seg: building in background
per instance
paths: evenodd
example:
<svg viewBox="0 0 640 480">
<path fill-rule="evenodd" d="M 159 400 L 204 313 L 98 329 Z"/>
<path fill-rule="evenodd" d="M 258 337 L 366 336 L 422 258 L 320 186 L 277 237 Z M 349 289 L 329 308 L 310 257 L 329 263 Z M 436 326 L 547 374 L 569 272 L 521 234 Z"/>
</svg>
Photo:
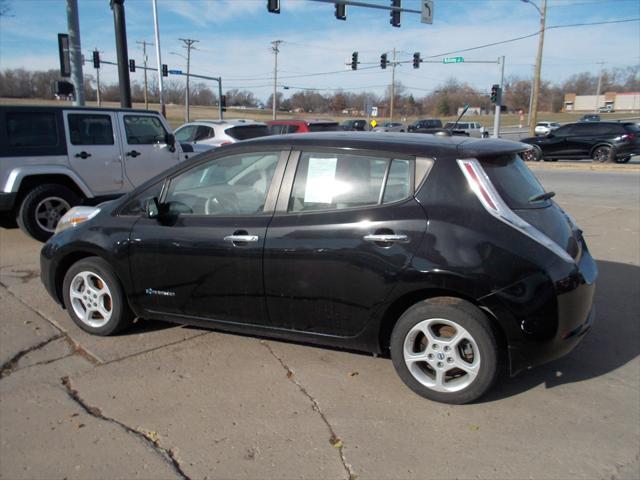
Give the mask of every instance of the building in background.
<svg viewBox="0 0 640 480">
<path fill-rule="evenodd" d="M 591 112 L 595 110 L 604 111 L 629 112 L 640 111 L 640 92 L 617 93 L 615 92 L 606 92 L 601 95 L 577 95 L 574 93 L 566 93 L 564 97 L 563 111 L 568 112 Z"/>
</svg>

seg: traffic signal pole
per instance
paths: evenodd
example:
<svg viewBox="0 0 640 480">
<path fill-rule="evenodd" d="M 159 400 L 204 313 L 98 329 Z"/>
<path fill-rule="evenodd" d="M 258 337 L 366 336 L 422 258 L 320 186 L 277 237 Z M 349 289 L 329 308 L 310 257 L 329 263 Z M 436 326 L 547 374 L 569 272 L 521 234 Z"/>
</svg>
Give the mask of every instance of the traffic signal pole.
<svg viewBox="0 0 640 480">
<path fill-rule="evenodd" d="M 69 40 L 69 51 L 71 75 L 72 82 L 74 86 L 74 106 L 84 106 L 85 102 L 81 49 L 78 9 L 77 0 L 67 0 L 66 5 Z"/>
<path fill-rule="evenodd" d="M 499 138 L 500 130 L 500 118 L 502 102 L 503 91 L 504 77 L 504 72 L 505 56 L 501 56 L 498 60 L 498 64 L 500 69 L 500 77 L 498 94 L 495 109 L 494 123 L 493 134 L 493 138 Z"/>
<path fill-rule="evenodd" d="M 162 62 L 161 58 L 160 39 L 159 27 L 157 9 L 157 0 L 152 0 L 154 22 L 155 40 L 158 79 L 159 97 L 160 106 L 162 115 L 166 118 L 166 109 L 164 101 L 163 92 Z"/>
<path fill-rule="evenodd" d="M 113 11 L 115 32 L 116 36 L 116 47 L 118 63 L 118 67 L 120 94 L 120 103 L 122 108 L 131 108 L 132 104 L 131 97 L 130 80 L 128 66 L 128 54 L 126 32 L 126 26 L 124 6 L 124 0 L 110 0 L 110 4 Z"/>
<path fill-rule="evenodd" d="M 395 46 L 393 50 L 392 65 L 392 76 L 390 98 L 390 121 L 393 121 L 394 111 L 395 84 L 395 70 L 397 65 L 396 58 L 396 51 Z"/>
</svg>

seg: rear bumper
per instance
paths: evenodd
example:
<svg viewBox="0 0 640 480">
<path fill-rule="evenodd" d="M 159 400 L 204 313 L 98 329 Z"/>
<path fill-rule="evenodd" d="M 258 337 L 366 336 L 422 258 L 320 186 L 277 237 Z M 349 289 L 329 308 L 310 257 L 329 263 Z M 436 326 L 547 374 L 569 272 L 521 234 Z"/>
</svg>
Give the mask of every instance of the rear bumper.
<svg viewBox="0 0 640 480">
<path fill-rule="evenodd" d="M 551 361 L 567 354 L 575 348 L 589 330 L 595 319 L 594 297 L 597 274 L 597 267 L 584 242 L 581 258 L 576 264 L 559 267 L 558 271 L 532 276 L 508 288 L 493 294 L 486 300 L 490 310 L 498 313 L 500 324 L 507 325 L 506 332 L 509 353 L 510 371 L 514 375 L 525 369 Z"/>
<path fill-rule="evenodd" d="M 10 212 L 13 211 L 16 201 L 17 193 L 6 193 L 2 192 L 0 195 L 0 213 Z"/>
<path fill-rule="evenodd" d="M 640 155 L 640 143 L 636 142 L 631 143 L 627 143 L 616 145 L 616 158 L 625 157 L 636 155 Z"/>
</svg>

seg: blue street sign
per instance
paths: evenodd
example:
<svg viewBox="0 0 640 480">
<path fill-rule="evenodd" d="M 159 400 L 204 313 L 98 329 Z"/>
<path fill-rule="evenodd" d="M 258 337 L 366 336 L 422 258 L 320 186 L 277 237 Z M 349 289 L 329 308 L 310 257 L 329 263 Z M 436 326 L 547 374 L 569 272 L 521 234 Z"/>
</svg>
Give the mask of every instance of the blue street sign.
<svg viewBox="0 0 640 480">
<path fill-rule="evenodd" d="M 184 73 L 180 70 L 169 70 L 168 73 L 171 74 L 179 74 L 177 75 Z"/>
</svg>

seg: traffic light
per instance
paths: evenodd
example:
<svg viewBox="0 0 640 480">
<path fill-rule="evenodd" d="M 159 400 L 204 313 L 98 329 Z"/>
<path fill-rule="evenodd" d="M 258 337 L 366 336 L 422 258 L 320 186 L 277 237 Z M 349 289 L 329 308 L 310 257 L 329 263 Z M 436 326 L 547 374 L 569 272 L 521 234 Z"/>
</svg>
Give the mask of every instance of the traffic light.
<svg viewBox="0 0 640 480">
<path fill-rule="evenodd" d="M 352 54 L 351 69 L 353 70 L 357 70 L 358 60 L 358 52 L 353 52 Z"/>
<path fill-rule="evenodd" d="M 418 68 L 420 67 L 421 60 L 419 52 L 415 52 L 413 55 L 413 68 L 417 69 Z"/>
<path fill-rule="evenodd" d="M 220 98 L 220 103 L 221 111 L 226 112 L 226 95 L 222 95 Z"/>
<path fill-rule="evenodd" d="M 400 27 L 400 11 L 396 10 L 391 10 L 390 15 L 390 24 L 395 27 Z M 401 6 L 401 0 L 391 0 L 391 6 L 400 8 Z"/>
<path fill-rule="evenodd" d="M 135 61 L 134 59 L 130 59 L 129 62 L 129 71 L 131 72 L 135 72 L 136 70 L 136 66 Z"/>
<path fill-rule="evenodd" d="M 267 8 L 270 13 L 273 13 L 280 14 L 280 0 L 268 0 L 267 3 Z"/>
<path fill-rule="evenodd" d="M 336 19 L 341 20 L 346 20 L 346 5 L 343 3 L 336 3 L 335 6 L 335 15 Z"/>
<path fill-rule="evenodd" d="M 490 99 L 492 103 L 498 103 L 500 94 L 500 88 L 498 84 L 495 84 L 492 86 Z"/>
<path fill-rule="evenodd" d="M 162 76 L 164 77 L 168 77 L 168 68 L 167 64 L 162 64 Z"/>
<path fill-rule="evenodd" d="M 93 53 L 93 65 L 95 69 L 101 68 L 100 67 L 100 59 L 99 52 L 98 50 L 94 50 Z"/>
<path fill-rule="evenodd" d="M 388 62 L 387 57 L 387 53 L 383 53 L 380 58 L 380 65 L 381 69 L 386 69 L 387 67 Z"/>
</svg>

